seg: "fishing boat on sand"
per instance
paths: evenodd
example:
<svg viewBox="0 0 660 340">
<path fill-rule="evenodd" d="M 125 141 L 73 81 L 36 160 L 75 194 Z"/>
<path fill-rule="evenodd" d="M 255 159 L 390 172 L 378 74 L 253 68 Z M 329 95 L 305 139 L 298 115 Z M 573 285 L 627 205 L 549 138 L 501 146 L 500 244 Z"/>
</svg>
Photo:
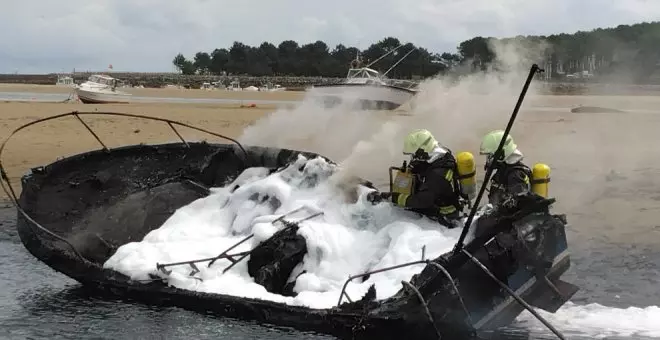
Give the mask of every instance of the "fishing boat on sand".
<svg viewBox="0 0 660 340">
<path fill-rule="evenodd" d="M 89 104 L 127 103 L 130 103 L 131 93 L 116 90 L 117 86 L 118 80 L 110 76 L 101 74 L 92 74 L 85 83 L 84 82 L 75 88 L 75 93 L 82 103 Z"/>
<path fill-rule="evenodd" d="M 559 279 L 571 265 L 565 231 L 566 217 L 549 212 L 553 199 L 534 194 L 519 197 L 509 205 L 477 212 L 474 207 L 463 228 L 445 230 L 428 219 L 397 212 L 387 204 L 365 204 L 365 195 L 375 189 L 367 179 L 336 176 L 340 169 L 331 160 L 311 152 L 242 145 L 235 140 L 201 128 L 166 119 L 122 113 L 102 112 L 71 112 L 41 119 L 17 128 L 0 147 L 0 166 L 7 141 L 15 134 L 33 124 L 68 117 L 76 117 L 101 145 L 100 149 L 60 159 L 47 165 L 34 168 L 21 179 L 22 191 L 18 198 L 4 170 L 1 185 L 18 210 L 17 229 L 22 243 L 32 255 L 54 269 L 98 293 L 160 305 L 172 305 L 206 313 L 331 334 L 343 338 L 421 339 L 464 338 L 510 324 L 525 308 L 557 333 L 531 306 L 554 312 L 579 289 Z M 94 115 L 139 118 L 166 123 L 182 142 L 156 145 L 139 144 L 110 149 L 82 118 Z M 185 141 L 176 129 L 182 125 L 227 140 L 229 144 Z M 433 241 L 414 250 L 392 235 L 415 232 L 421 240 Z M 351 238 L 358 247 L 346 248 L 318 244 L 338 231 L 340 239 Z M 369 254 L 359 250 L 381 242 L 377 250 Z M 405 256 L 392 253 L 403 246 Z M 211 208 L 213 212 L 199 213 L 203 207 Z M 342 225 L 348 219 L 354 226 Z M 209 229 L 199 227 L 211 222 Z"/>
<path fill-rule="evenodd" d="M 359 55 L 351 64 L 346 77 L 342 82 L 335 84 L 326 84 L 314 85 L 307 90 L 309 95 L 325 107 L 332 107 L 346 103 L 360 109 L 393 110 L 410 101 L 418 93 L 417 84 L 413 82 L 408 82 L 404 85 L 394 83 L 385 76 L 410 54 L 416 49 L 412 49 L 382 74 L 370 67 L 381 59 L 394 52 L 404 45 L 400 45 L 367 65 L 364 65 Z"/>
</svg>

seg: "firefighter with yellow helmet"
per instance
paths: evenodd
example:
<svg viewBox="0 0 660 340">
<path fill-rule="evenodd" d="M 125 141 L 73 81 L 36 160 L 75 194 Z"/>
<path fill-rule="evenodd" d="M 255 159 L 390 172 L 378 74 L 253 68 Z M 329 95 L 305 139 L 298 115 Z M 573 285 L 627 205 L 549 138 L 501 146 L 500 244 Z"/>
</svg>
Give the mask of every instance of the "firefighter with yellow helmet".
<svg viewBox="0 0 660 340">
<path fill-rule="evenodd" d="M 498 205 L 507 200 L 509 197 L 530 192 L 532 188 L 531 185 L 532 172 L 528 166 L 523 163 L 524 156 L 515 143 L 513 137 L 509 134 L 506 139 L 502 149 L 501 157 L 496 160 L 495 154 L 504 134 L 504 130 L 494 130 L 485 135 L 482 140 L 480 147 L 480 154 L 488 156 L 484 169 L 494 165 L 494 170 L 491 182 L 488 198 L 489 202 L 494 206 Z"/>
<path fill-rule="evenodd" d="M 450 150 L 440 145 L 429 131 L 425 129 L 420 129 L 412 132 L 404 139 L 403 153 L 411 158 L 409 165 L 410 170 L 415 179 L 415 185 L 410 194 L 397 192 L 370 192 L 366 199 L 374 203 L 390 199 L 395 204 L 435 219 L 451 228 L 456 226 L 455 221 L 459 218 L 462 206 L 458 177 L 456 172 L 457 162 Z"/>
</svg>

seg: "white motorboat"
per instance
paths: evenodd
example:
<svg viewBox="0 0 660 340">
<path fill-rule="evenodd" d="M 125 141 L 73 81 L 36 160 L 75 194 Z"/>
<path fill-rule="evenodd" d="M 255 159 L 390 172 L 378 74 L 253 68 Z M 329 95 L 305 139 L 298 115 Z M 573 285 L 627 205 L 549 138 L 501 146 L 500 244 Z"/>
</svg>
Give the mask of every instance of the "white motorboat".
<svg viewBox="0 0 660 340">
<path fill-rule="evenodd" d="M 409 82 L 408 86 L 397 85 L 384 76 L 390 71 L 408 55 L 415 49 L 410 51 L 405 55 L 386 72 L 382 74 L 375 70 L 368 67 L 398 48 L 404 45 L 402 45 L 387 53 L 368 65 L 361 67 L 361 61 L 359 56 L 352 62 L 345 80 L 338 84 L 332 84 L 314 85 L 306 91 L 313 97 L 320 100 L 324 105 L 329 107 L 344 103 L 351 103 L 358 104 L 361 109 L 378 109 L 393 110 L 412 99 L 418 91 L 414 82 Z"/>
<path fill-rule="evenodd" d="M 131 95 L 132 94 L 116 90 L 118 80 L 107 75 L 97 74 L 90 76 L 87 81 L 79 85 L 75 90 L 80 101 L 86 104 L 124 103 L 129 103 Z"/>
</svg>

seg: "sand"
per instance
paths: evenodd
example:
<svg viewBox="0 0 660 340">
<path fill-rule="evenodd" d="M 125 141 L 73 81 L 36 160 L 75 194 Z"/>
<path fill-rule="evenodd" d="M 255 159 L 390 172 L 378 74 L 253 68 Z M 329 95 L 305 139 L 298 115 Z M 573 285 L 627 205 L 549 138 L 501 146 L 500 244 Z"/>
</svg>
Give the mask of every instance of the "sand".
<svg viewBox="0 0 660 340">
<path fill-rule="evenodd" d="M 570 238 L 618 243 L 660 243 L 660 223 L 657 218 L 660 208 L 660 133 L 660 97 L 646 97 L 530 96 L 525 102 L 513 131 L 516 141 L 530 163 L 541 161 L 552 166 L 551 195 L 557 198 L 556 212 L 568 214 Z M 41 103 L 0 103 L 0 136 L 4 140 L 13 129 L 32 120 L 74 110 L 100 110 L 136 113 L 173 119 L 199 126 L 237 138 L 244 128 L 275 110 L 276 106 L 261 106 L 257 108 L 240 108 L 235 105 L 163 104 L 92 105 Z M 94 138 L 73 117 L 30 127 L 11 140 L 2 156 L 2 162 L 16 188 L 20 188 L 19 177 L 31 167 L 46 164 L 60 157 L 100 147 Z M 109 147 L 142 142 L 157 143 L 178 139 L 165 124 L 110 117 L 84 117 Z M 625 113 L 571 113 L 569 109 L 579 105 L 603 106 L 629 111 Z M 478 154 L 478 137 L 483 132 L 464 131 L 465 136 L 471 136 L 472 145 L 463 144 L 455 146 L 454 151 L 465 150 Z M 211 142 L 219 139 L 182 128 L 181 133 L 188 139 L 206 138 Z M 382 179 L 388 170 L 380 169 L 372 174 L 374 179 Z M 300 149 L 314 149 L 308 144 L 301 142 Z M 507 121 L 503 121 L 492 128 L 503 128 Z M 483 178 L 483 171 L 480 164 L 478 178 Z M 395 119 L 409 119 L 398 114 Z"/>
</svg>

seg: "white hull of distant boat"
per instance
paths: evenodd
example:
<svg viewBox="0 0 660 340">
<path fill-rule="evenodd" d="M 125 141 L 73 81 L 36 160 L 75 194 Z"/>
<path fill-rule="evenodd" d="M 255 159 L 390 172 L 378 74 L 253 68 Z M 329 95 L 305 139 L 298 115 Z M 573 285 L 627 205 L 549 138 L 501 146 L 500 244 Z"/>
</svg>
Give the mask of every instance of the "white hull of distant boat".
<svg viewBox="0 0 660 340">
<path fill-rule="evenodd" d="M 308 91 L 312 98 L 316 98 L 321 100 L 325 106 L 332 106 L 344 104 L 351 105 L 357 104 L 364 109 L 386 109 L 393 110 L 408 102 L 414 97 L 417 92 L 416 90 L 408 89 L 389 85 L 363 84 L 356 84 L 344 83 L 346 84 L 328 85 L 321 85 L 315 86 Z"/>
<path fill-rule="evenodd" d="M 76 93 L 80 101 L 86 104 L 99 104 L 122 103 L 129 103 L 130 101 L 131 94 L 124 92 L 104 88 L 100 88 L 82 87 L 83 86 L 76 88 Z"/>
</svg>

